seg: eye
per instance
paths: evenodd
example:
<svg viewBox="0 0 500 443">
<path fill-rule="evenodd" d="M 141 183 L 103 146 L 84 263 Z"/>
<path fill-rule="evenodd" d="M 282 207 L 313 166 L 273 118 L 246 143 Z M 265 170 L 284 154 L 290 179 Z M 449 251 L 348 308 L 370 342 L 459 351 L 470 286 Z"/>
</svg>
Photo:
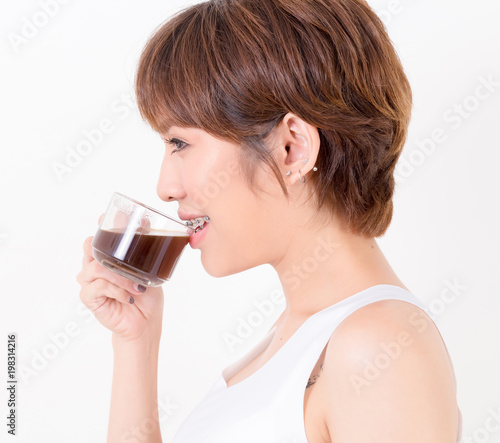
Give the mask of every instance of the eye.
<svg viewBox="0 0 500 443">
<path fill-rule="evenodd" d="M 176 152 L 180 151 L 186 147 L 187 145 L 188 144 L 179 139 L 175 138 L 170 138 L 172 139 L 163 139 L 165 142 L 175 147 L 175 149 L 170 153 L 172 154 Z"/>
</svg>

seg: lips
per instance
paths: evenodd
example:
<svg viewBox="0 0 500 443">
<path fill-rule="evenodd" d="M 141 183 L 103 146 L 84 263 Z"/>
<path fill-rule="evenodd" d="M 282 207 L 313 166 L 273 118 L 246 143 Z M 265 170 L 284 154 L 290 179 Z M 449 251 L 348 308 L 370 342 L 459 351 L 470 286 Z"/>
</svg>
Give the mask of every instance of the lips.
<svg viewBox="0 0 500 443">
<path fill-rule="evenodd" d="M 196 230 L 197 231 L 190 230 L 189 245 L 194 249 L 198 247 L 203 240 L 206 235 L 207 231 L 210 230 L 210 223 L 205 223 L 202 227 Z"/>
<path fill-rule="evenodd" d="M 187 213 L 181 212 L 183 211 L 178 211 L 178 217 L 182 220 L 184 221 L 191 220 L 199 218 L 203 218 L 207 216 L 202 214 L 199 215 Z"/>
</svg>

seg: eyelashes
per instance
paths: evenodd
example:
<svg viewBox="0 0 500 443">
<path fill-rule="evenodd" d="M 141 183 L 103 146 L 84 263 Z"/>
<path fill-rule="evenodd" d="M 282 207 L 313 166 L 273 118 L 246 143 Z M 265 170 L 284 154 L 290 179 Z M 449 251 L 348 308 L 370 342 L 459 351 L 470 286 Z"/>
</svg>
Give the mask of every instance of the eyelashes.
<svg viewBox="0 0 500 443">
<path fill-rule="evenodd" d="M 172 154 L 176 152 L 178 152 L 185 148 L 187 145 L 188 144 L 179 139 L 175 138 L 170 138 L 172 139 L 163 139 L 166 143 L 170 145 L 175 147 L 175 149 L 170 153 Z"/>
</svg>

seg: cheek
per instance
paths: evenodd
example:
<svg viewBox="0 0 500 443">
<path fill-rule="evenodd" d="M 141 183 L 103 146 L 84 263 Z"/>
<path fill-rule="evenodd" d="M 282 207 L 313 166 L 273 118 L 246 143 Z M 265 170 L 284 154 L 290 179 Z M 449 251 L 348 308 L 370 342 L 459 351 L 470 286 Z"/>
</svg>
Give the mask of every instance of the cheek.
<svg viewBox="0 0 500 443">
<path fill-rule="evenodd" d="M 206 195 L 214 195 L 212 209 L 221 215 L 220 223 L 231 238 L 238 238 L 242 242 L 261 248 L 266 245 L 270 235 L 272 236 L 274 229 L 269 222 L 274 223 L 281 220 L 276 214 L 283 214 L 283 195 L 278 192 L 282 190 L 278 183 L 276 187 L 268 175 L 263 176 L 262 171 L 257 171 L 254 178 L 259 185 L 255 188 L 249 184 L 240 170 L 236 170 L 231 174 L 223 170 L 218 176 L 218 180 L 210 186 L 210 190 L 216 190 L 212 193 L 207 191 Z"/>
<path fill-rule="evenodd" d="M 214 221 L 211 237 L 220 244 L 216 247 L 219 252 L 226 251 L 221 256 L 225 256 L 229 261 L 241 257 L 240 253 L 245 255 L 248 248 L 247 243 L 251 243 L 253 230 L 252 226 L 256 216 L 261 216 L 262 210 L 259 211 L 255 204 L 255 197 L 251 192 L 240 173 L 231 173 L 226 167 L 210 175 L 202 194 L 202 199 L 206 205 L 203 206 Z"/>
<path fill-rule="evenodd" d="M 208 273 L 215 277 L 222 277 L 243 271 L 254 266 L 256 255 L 254 240 L 255 231 L 252 226 L 255 215 L 252 196 L 241 176 L 220 173 L 209 181 L 204 193 L 206 200 L 206 211 L 213 220 L 201 255 L 203 266 Z"/>
<path fill-rule="evenodd" d="M 254 261 L 259 261 L 261 255 L 265 254 L 270 245 L 267 240 L 269 232 L 268 219 L 267 213 L 270 209 L 264 205 L 252 191 L 241 176 L 231 178 L 230 186 L 225 187 L 213 216 L 218 215 L 216 226 L 217 232 L 224 235 L 218 239 L 227 251 L 227 259 L 239 265 L 254 265 Z"/>
<path fill-rule="evenodd" d="M 273 248 L 272 226 L 268 223 L 275 218 L 273 213 L 278 211 L 276 195 L 277 191 L 269 176 L 264 176 L 258 171 L 255 177 L 261 184 L 262 191 L 253 192 L 240 169 L 237 156 L 232 154 L 236 151 L 229 149 L 214 149 L 215 155 L 204 157 L 202 162 L 194 161 L 186 171 L 185 181 L 190 184 L 186 190 L 196 209 L 201 213 L 209 215 L 213 221 L 202 251 L 202 260 L 207 271 L 211 274 L 238 272 L 258 264 L 268 258 L 269 250 Z"/>
<path fill-rule="evenodd" d="M 213 200 L 217 198 L 224 184 L 220 182 L 219 176 L 221 175 L 220 166 L 217 165 L 217 159 L 212 156 L 205 156 L 201 162 L 196 159 L 185 168 L 184 178 L 187 193 L 197 209 L 201 211 L 208 208 Z"/>
</svg>

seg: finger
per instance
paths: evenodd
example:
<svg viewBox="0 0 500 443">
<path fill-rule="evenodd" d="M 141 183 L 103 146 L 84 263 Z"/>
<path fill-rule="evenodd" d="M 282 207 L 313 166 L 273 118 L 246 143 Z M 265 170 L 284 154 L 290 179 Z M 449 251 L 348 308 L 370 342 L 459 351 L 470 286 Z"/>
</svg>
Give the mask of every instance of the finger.
<svg viewBox="0 0 500 443">
<path fill-rule="evenodd" d="M 113 228 L 121 230 L 125 230 L 130 220 L 130 214 L 121 210 L 117 210 L 114 217 L 113 224 Z"/>
<path fill-rule="evenodd" d="M 129 292 L 122 288 L 115 285 L 104 279 L 96 279 L 96 280 L 86 285 L 80 293 L 80 298 L 83 304 L 88 307 L 91 311 L 95 311 L 104 305 L 108 300 L 106 299 L 113 299 L 123 304 L 127 305 L 131 304 L 131 296 Z"/>
<path fill-rule="evenodd" d="M 84 267 L 91 262 L 94 261 L 93 252 L 93 250 L 91 244 L 93 238 L 92 236 L 85 239 L 83 246 L 84 255 L 82 261 L 82 267 Z"/>
<path fill-rule="evenodd" d="M 146 288 L 143 285 L 144 290 L 140 290 L 139 285 L 132 281 L 115 273 L 101 265 L 96 261 L 94 260 L 82 269 L 82 271 L 79 276 L 81 284 L 91 283 L 98 279 L 103 279 L 135 295 L 138 295 L 144 293 Z"/>
</svg>

